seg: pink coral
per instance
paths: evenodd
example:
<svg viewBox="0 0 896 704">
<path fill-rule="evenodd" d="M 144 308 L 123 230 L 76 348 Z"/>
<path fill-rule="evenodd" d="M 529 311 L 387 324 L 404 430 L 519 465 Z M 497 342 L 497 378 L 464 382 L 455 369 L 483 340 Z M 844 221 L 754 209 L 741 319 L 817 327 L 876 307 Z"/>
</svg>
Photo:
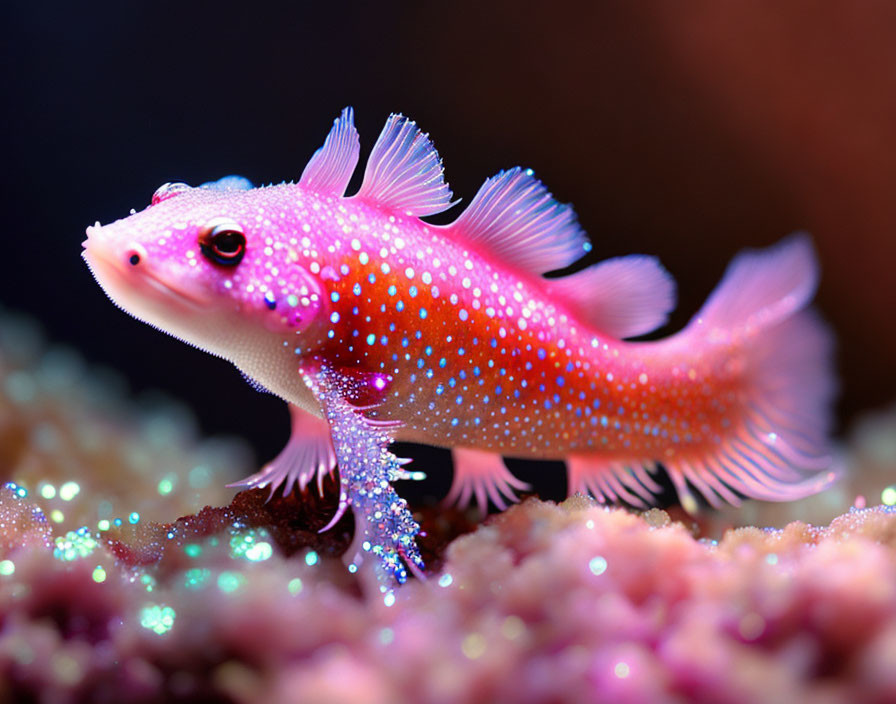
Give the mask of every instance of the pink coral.
<svg viewBox="0 0 896 704">
<path fill-rule="evenodd" d="M 640 514 L 602 507 L 580 496 L 556 505 L 531 498 L 474 528 L 459 511 L 422 507 L 414 513 L 427 535 L 421 542 L 431 572 L 425 582 L 412 580 L 389 601 L 345 570 L 339 556 L 351 542 L 352 524 L 348 516 L 329 533 L 318 534 L 336 505 L 335 483 L 327 480 L 323 498 L 314 489 L 267 501 L 264 490 L 242 491 L 225 507 L 212 487 L 166 494 L 156 490 L 160 476 L 186 481 L 203 448 L 187 435 L 161 449 L 149 438 L 166 420 L 146 424 L 118 398 L 92 403 L 92 371 L 83 369 L 56 387 L 27 359 L 49 354 L 15 354 L 0 334 L 0 360 L 5 378 L 0 397 L 0 453 L 18 484 L 0 488 L 0 701 L 109 702 L 216 701 L 331 702 L 816 702 L 896 700 L 896 510 L 888 507 L 849 511 L 821 527 L 793 521 L 781 529 L 739 528 L 722 533 L 720 520 L 672 520 L 681 513 L 653 510 Z M 893 480 L 886 451 L 869 457 L 862 433 L 847 456 L 852 464 L 875 462 L 874 471 L 853 475 L 871 497 Z M 99 526 L 98 501 L 111 501 L 125 521 Z M 62 484 L 77 480 L 82 491 L 66 500 L 58 496 Z M 127 519 L 127 507 L 133 506 L 165 522 Z M 133 458 L 159 451 L 152 474 Z M 91 476 L 66 474 L 74 462 Z M 48 499 L 41 488 L 53 484 L 58 493 Z M 52 434 L 70 441 L 42 444 Z M 52 519 L 53 510 L 65 510 L 63 521 Z M 83 444 L 92 432 L 103 442 Z M 199 510 L 204 499 L 218 505 Z"/>
</svg>

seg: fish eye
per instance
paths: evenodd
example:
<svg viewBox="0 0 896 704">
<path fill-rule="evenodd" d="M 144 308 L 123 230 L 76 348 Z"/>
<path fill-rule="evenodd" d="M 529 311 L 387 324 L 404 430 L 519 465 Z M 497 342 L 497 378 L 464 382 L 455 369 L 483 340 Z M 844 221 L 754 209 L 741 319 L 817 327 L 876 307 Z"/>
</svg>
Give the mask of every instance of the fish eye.
<svg viewBox="0 0 896 704">
<path fill-rule="evenodd" d="M 152 196 L 151 205 L 155 205 L 176 195 L 190 189 L 189 185 L 182 182 L 168 182 L 159 187 Z"/>
<path fill-rule="evenodd" d="M 212 263 L 222 266 L 233 267 L 239 264 L 245 254 L 246 246 L 246 239 L 240 225 L 232 220 L 219 219 L 209 223 L 199 234 L 199 246 L 202 253 Z"/>
</svg>

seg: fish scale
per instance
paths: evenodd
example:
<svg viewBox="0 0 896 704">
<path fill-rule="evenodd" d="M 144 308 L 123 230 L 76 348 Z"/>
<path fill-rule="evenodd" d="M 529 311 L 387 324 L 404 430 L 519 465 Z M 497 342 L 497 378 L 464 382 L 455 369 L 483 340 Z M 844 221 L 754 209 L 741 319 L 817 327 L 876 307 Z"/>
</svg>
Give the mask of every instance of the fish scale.
<svg viewBox="0 0 896 704">
<path fill-rule="evenodd" d="M 236 486 L 302 488 L 340 466 L 341 502 L 330 526 L 349 508 L 356 516 L 356 539 L 344 558 L 353 570 L 372 560 L 388 598 L 391 585 L 424 568 L 414 541 L 420 529 L 390 482 L 420 477 L 388 450 L 393 439 L 450 447 L 456 464 L 450 499 L 505 506 L 524 485 L 500 461 L 505 456 L 566 460 L 571 492 L 589 492 L 598 499 L 647 506 L 660 489 L 652 475 L 663 466 L 688 511 L 698 510 L 694 489 L 713 505 L 749 498 L 789 500 L 821 490 L 837 477 L 826 445 L 833 383 L 830 334 L 808 306 L 817 284 L 817 265 L 808 236 L 796 234 L 771 247 L 739 254 L 706 304 L 682 331 L 651 343 L 629 340 L 662 327 L 675 303 L 675 283 L 654 257 L 638 255 L 609 259 L 562 278 L 545 278 L 544 273 L 571 266 L 592 248 L 569 205 L 558 203 L 529 169 L 514 168 L 490 177 L 454 223 L 438 226 L 420 219 L 451 207 L 453 199 L 431 140 L 406 118 L 392 114 L 371 152 L 359 192 L 345 196 L 360 150 L 351 109 L 345 109 L 297 182 L 259 188 L 233 175 L 195 188 L 178 183 L 161 186 L 148 209 L 107 225 L 88 228 L 84 257 L 101 286 L 125 311 L 207 351 L 232 361 L 254 385 L 288 401 L 293 432 L 282 454 Z"/>
</svg>

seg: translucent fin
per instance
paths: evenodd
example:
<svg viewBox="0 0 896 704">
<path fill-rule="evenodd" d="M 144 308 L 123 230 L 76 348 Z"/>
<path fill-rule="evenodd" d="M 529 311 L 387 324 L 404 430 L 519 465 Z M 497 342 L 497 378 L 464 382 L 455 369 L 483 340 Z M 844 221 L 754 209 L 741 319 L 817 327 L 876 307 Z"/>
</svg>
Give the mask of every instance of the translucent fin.
<svg viewBox="0 0 896 704">
<path fill-rule="evenodd" d="M 736 257 L 728 267 L 722 281 L 690 325 L 726 329 L 736 334 L 771 325 L 802 309 L 810 300 L 817 286 L 818 278 L 818 266 L 810 238 L 806 233 L 796 233 L 777 244 L 764 250 L 747 250 Z"/>
<path fill-rule="evenodd" d="M 463 213 L 446 230 L 454 237 L 480 246 L 508 264 L 536 274 L 562 268 L 578 260 L 590 247 L 571 206 L 558 203 L 531 170 L 516 167 L 488 179 Z"/>
<path fill-rule="evenodd" d="M 505 466 L 500 455 L 471 449 L 453 448 L 452 453 L 455 474 L 451 489 L 446 499 L 446 503 L 466 506 L 474 496 L 481 514 L 486 514 L 489 500 L 501 510 L 505 510 L 509 502 L 514 503 L 519 500 L 513 490 L 528 490 L 530 485 L 514 477 Z"/>
<path fill-rule="evenodd" d="M 732 503 L 731 490 L 750 497 L 773 501 L 794 500 L 820 491 L 837 478 L 827 440 L 835 385 L 832 360 L 832 338 L 824 323 L 811 311 L 803 310 L 817 285 L 817 266 L 809 237 L 797 234 L 766 250 L 743 253 L 733 261 L 715 293 L 681 335 L 691 349 L 720 347 L 726 361 L 742 378 L 740 418 L 713 447 L 702 453 L 683 454 L 662 460 L 680 493 L 687 490 L 685 480 L 699 490 L 711 504 Z"/>
<path fill-rule="evenodd" d="M 299 181 L 299 185 L 317 193 L 343 196 L 359 159 L 359 137 L 353 122 L 353 108 L 346 107 L 334 123 L 324 142 L 323 146 L 316 151 L 307 164 Z"/>
<path fill-rule="evenodd" d="M 387 208 L 418 217 L 442 212 L 451 206 L 451 192 L 444 180 L 441 161 L 430 139 L 416 127 L 416 123 L 398 114 L 391 114 L 372 151 L 366 167 L 362 185 L 355 197 L 373 202 Z"/>
<path fill-rule="evenodd" d="M 598 330 L 621 339 L 645 334 L 663 325 L 676 304 L 676 289 L 674 281 L 655 257 L 633 255 L 606 260 L 572 275 L 549 281 L 547 288 L 551 295 L 564 300 L 587 322 Z"/>
<path fill-rule="evenodd" d="M 617 461 L 594 455 L 572 456 L 567 460 L 568 482 L 570 495 L 577 493 L 590 494 L 601 502 L 622 500 L 633 506 L 644 508 L 653 503 L 654 496 L 663 490 L 649 474 L 656 470 L 656 465 L 649 460 Z"/>
<path fill-rule="evenodd" d="M 249 179 L 238 175 L 229 175 L 214 181 L 206 182 L 200 185 L 200 188 L 207 189 L 225 191 L 241 191 L 253 189 L 253 185 Z"/>
<path fill-rule="evenodd" d="M 242 488 L 262 488 L 270 485 L 270 498 L 281 484 L 283 487 L 283 494 L 289 494 L 296 483 L 301 491 L 316 477 L 318 491 L 322 494 L 322 479 L 333 470 L 336 464 L 336 458 L 331 439 L 327 422 L 290 403 L 291 434 L 287 445 L 275 459 L 268 463 L 256 474 L 227 486 Z"/>
</svg>

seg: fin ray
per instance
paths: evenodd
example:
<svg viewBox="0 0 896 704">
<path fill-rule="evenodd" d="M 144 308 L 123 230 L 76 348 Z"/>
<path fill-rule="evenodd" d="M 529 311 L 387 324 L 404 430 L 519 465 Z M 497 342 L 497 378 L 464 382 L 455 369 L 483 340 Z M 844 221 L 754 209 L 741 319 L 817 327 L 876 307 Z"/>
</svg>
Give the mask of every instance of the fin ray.
<svg viewBox="0 0 896 704">
<path fill-rule="evenodd" d="M 372 151 L 367 164 L 362 185 L 355 196 L 404 213 L 418 217 L 439 213 L 452 206 L 452 193 L 444 180 L 441 160 L 427 134 L 420 131 L 415 122 L 399 114 L 391 114 Z"/>
<path fill-rule="evenodd" d="M 305 168 L 299 181 L 300 186 L 324 194 L 343 196 L 357 164 L 360 150 L 358 133 L 353 123 L 353 108 L 346 107 L 334 123 L 323 144 L 311 158 Z"/>
<path fill-rule="evenodd" d="M 458 218 L 444 229 L 452 236 L 482 247 L 495 254 L 503 262 L 529 272 L 539 274 L 568 266 L 590 250 L 590 246 L 571 206 L 560 204 L 534 175 L 533 170 L 516 167 L 487 179 L 470 204 Z"/>
</svg>

